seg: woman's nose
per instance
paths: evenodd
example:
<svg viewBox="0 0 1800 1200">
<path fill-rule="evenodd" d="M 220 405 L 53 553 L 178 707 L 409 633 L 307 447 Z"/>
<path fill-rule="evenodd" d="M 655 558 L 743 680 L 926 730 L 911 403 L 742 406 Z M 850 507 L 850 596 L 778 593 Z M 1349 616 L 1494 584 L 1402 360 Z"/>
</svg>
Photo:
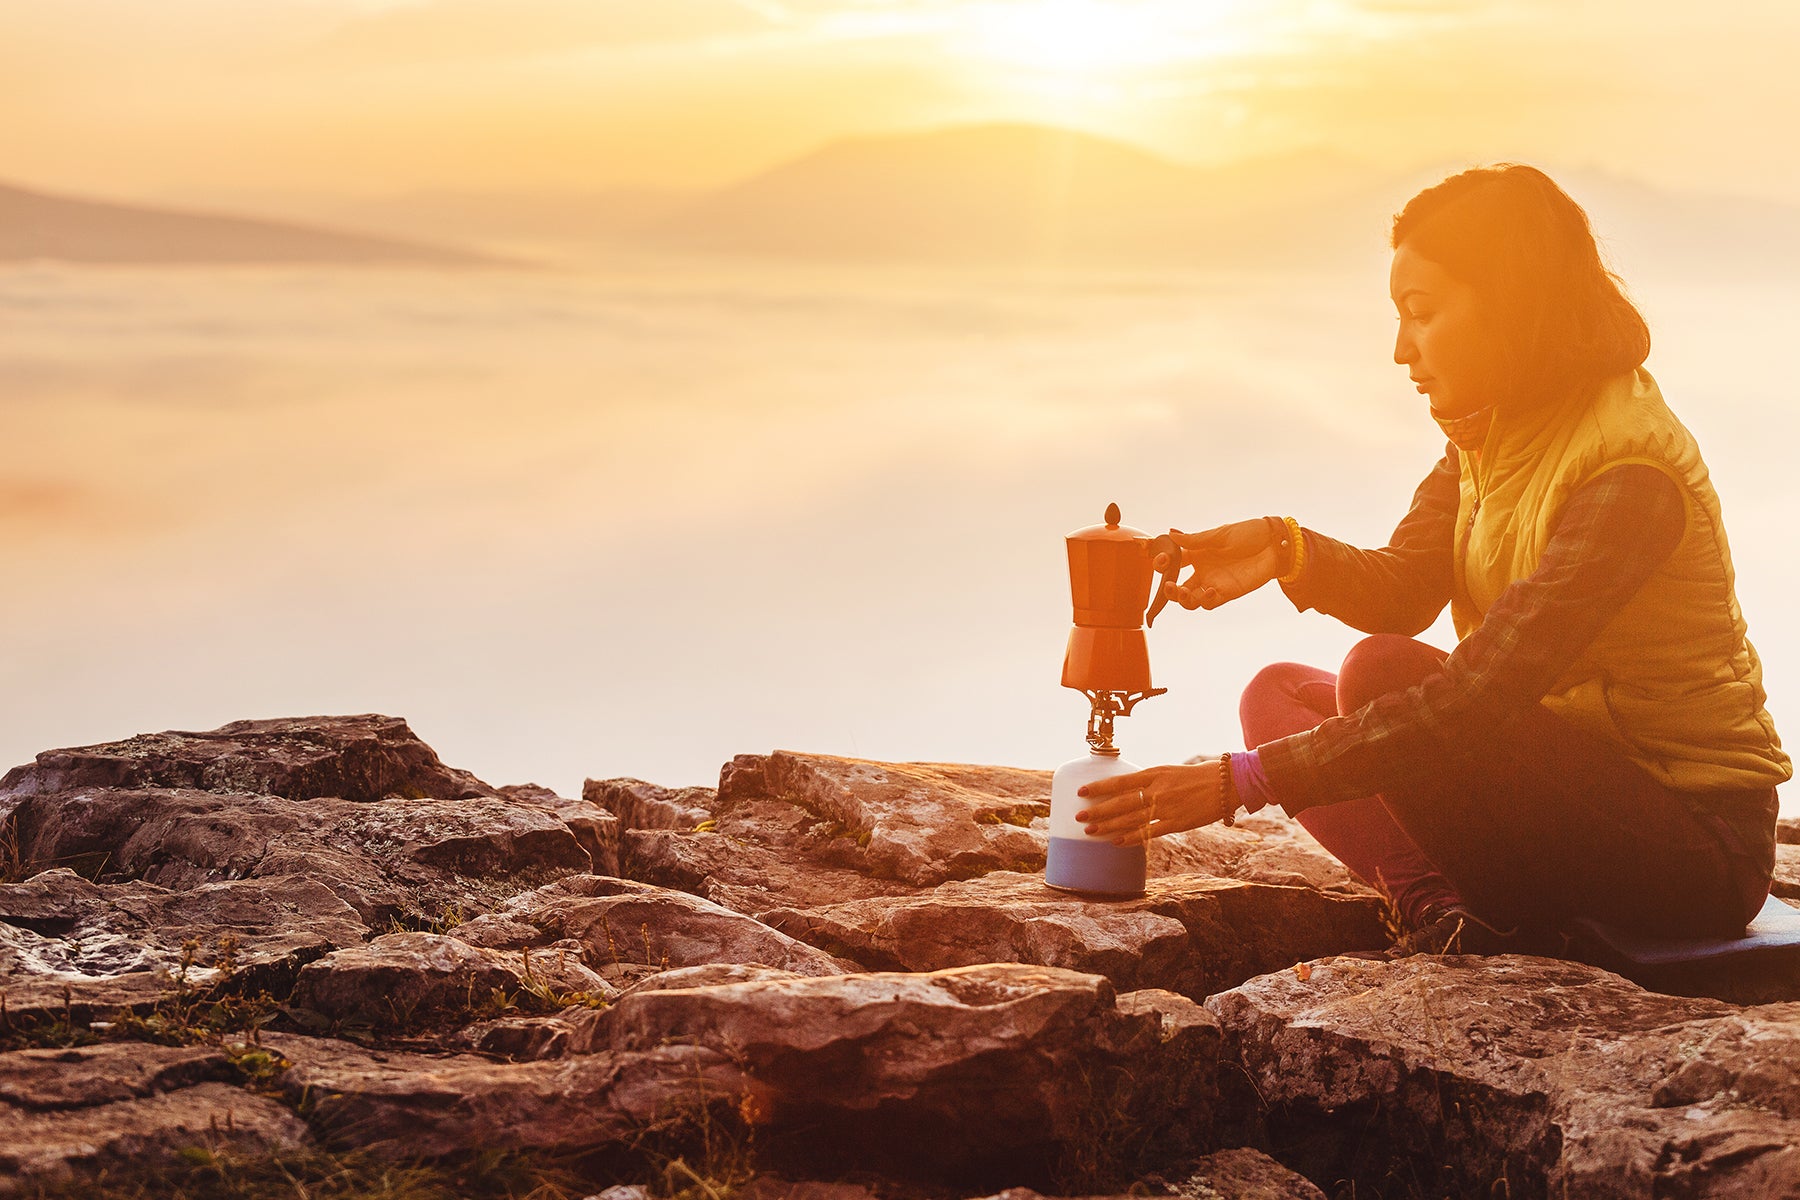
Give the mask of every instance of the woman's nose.
<svg viewBox="0 0 1800 1200">
<path fill-rule="evenodd" d="M 1408 365 L 1417 360 L 1418 356 L 1417 348 L 1403 327 L 1397 334 L 1394 348 L 1393 359 L 1398 365 Z"/>
</svg>

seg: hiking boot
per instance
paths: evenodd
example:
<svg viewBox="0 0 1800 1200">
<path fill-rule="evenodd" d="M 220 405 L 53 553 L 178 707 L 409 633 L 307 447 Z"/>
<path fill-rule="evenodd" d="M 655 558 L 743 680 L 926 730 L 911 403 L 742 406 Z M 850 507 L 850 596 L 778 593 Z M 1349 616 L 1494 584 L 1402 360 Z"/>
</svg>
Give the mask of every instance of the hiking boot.
<svg viewBox="0 0 1800 1200">
<path fill-rule="evenodd" d="M 1389 954 L 1393 959 L 1418 954 L 1460 954 L 1491 955 L 1515 952 L 1519 949 L 1519 929 L 1502 930 L 1486 922 L 1462 905 L 1455 905 L 1448 908 L 1428 910 L 1417 926 L 1397 939 Z"/>
</svg>

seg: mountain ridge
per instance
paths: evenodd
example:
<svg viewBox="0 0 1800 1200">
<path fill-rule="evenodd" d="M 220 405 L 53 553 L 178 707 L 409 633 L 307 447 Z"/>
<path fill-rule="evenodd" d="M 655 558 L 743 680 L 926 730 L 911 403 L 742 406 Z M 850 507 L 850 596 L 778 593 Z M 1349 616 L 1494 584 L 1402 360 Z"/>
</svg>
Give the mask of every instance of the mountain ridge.
<svg viewBox="0 0 1800 1200">
<path fill-rule="evenodd" d="M 385 236 L 330 229 L 302 223 L 177 208 L 88 199 L 0 182 L 0 261 L 53 260 L 93 264 L 206 265 L 302 263 L 468 267 L 500 265 L 498 259 L 462 249 Z"/>
</svg>

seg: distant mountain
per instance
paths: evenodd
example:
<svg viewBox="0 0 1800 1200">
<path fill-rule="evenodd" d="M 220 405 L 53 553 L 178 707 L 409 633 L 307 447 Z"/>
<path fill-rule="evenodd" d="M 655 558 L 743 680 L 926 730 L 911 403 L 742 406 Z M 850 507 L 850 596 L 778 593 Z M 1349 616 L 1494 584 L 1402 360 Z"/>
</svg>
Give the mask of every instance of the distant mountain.
<svg viewBox="0 0 1800 1200">
<path fill-rule="evenodd" d="M 495 264 L 496 260 L 468 252 L 423 243 L 334 231 L 297 224 L 75 199 L 0 184 L 0 261 L 46 259 L 90 263 L 191 264 L 263 263 L 396 264 L 463 267 Z"/>
<path fill-rule="evenodd" d="M 533 252 L 560 247 L 627 241 L 693 199 L 693 193 L 621 188 L 588 192 L 529 192 L 423 191 L 339 201 L 319 207 L 307 217 L 382 233 L 447 240 L 461 245 L 491 246 L 503 252 L 523 248 Z"/>
<path fill-rule="evenodd" d="M 723 252 L 793 258 L 1055 265 L 1061 264 L 1247 268 L 1367 263 L 1384 255 L 1391 217 L 1416 191 L 1469 164 L 1390 171 L 1317 151 L 1206 168 L 1182 165 L 1117 141 L 1070 130 L 1028 125 L 986 125 L 851 139 L 834 144 L 696 200 L 643 227 L 632 240 L 692 252 Z M 1735 279 L 1791 278 L 1800 268 L 1800 207 L 1658 187 L 1605 173 L 1546 165 L 1546 169 L 1590 210 L 1596 229 L 1616 253 L 1619 268 Z"/>
<path fill-rule="evenodd" d="M 965 127 L 845 140 L 716 192 L 649 227 L 646 236 L 680 248 L 788 256 L 873 257 L 1044 262 L 1128 259 L 1176 263 L 1306 255 L 1350 237 L 1379 245 L 1393 198 L 1376 184 L 1376 172 L 1324 155 L 1303 155 L 1216 168 L 1186 167 L 1117 141 L 1067 129 L 1015 124 Z M 1304 231 L 1291 228 L 1285 217 L 1303 211 L 1309 217 Z"/>
<path fill-rule="evenodd" d="M 1622 272 L 1628 284 L 1639 271 L 1676 272 L 1688 277 L 1791 282 L 1800 270 L 1800 207 L 1766 200 L 1665 189 L 1612 174 L 1588 170 L 1550 171 L 1557 182 L 1585 207 L 1613 266 Z"/>
</svg>

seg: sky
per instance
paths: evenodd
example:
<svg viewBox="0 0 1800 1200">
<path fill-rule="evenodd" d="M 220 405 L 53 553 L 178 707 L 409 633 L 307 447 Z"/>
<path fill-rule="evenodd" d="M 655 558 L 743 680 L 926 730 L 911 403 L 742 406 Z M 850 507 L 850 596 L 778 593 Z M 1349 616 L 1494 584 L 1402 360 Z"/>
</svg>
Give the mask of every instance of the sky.
<svg viewBox="0 0 1800 1200">
<path fill-rule="evenodd" d="M 1800 5 L 1774 0 L 1705 5 L 1663 0 L 253 0 L 0 0 L 0 180 L 123 198 L 196 198 L 259 194 L 381 195 L 422 190 L 509 192 L 713 187 L 845 136 L 979 121 L 1024 120 L 1076 125 L 1201 164 L 1320 149 L 1382 166 L 1511 158 L 1610 171 L 1685 190 L 1800 200 L 1800 143 L 1790 132 L 1800 108 Z"/>
</svg>

